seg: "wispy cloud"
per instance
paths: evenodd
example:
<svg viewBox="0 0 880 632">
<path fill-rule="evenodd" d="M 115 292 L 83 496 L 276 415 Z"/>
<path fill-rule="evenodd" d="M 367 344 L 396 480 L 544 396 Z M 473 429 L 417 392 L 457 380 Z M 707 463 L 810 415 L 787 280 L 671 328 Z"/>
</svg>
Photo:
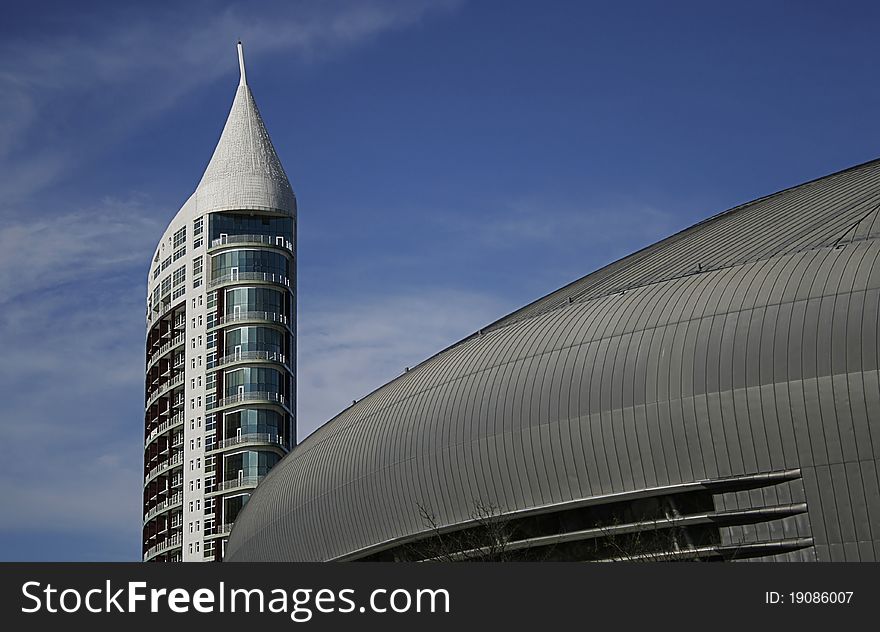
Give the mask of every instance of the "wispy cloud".
<svg viewBox="0 0 880 632">
<path fill-rule="evenodd" d="M 309 434 L 349 405 L 403 372 L 407 366 L 415 365 L 502 315 L 505 308 L 502 301 L 490 295 L 454 290 L 414 290 L 407 293 L 334 302 L 326 301 L 301 314 L 299 331 L 298 389 L 299 393 L 298 420 L 300 438 Z"/>
<path fill-rule="evenodd" d="M 0 328 L 6 341 L 0 375 L 4 390 L 0 429 L 0 494 L 6 507 L 0 518 L 0 529 L 44 529 L 74 532 L 131 533 L 135 556 L 140 503 L 137 492 L 141 476 L 140 423 L 143 377 L 144 252 L 150 253 L 158 226 L 151 211 L 138 200 L 106 200 L 94 208 L 58 216 L 53 222 L 37 219 L 5 225 L 0 233 Z"/>
<path fill-rule="evenodd" d="M 117 277 L 131 266 L 146 273 L 149 257 L 163 228 L 158 218 L 168 213 L 160 213 L 145 204 L 145 200 L 137 198 L 122 199 L 106 198 L 92 207 L 62 214 L 44 215 L 37 213 L 35 217 L 10 221 L 0 228 L 0 306 L 12 301 L 22 294 L 38 292 L 72 282 L 84 283 L 102 275 Z"/>
<path fill-rule="evenodd" d="M 66 35 L 48 34 L 44 37 L 21 39 L 6 36 L 0 43 L 0 186 L 6 202 L 19 200 L 61 178 L 85 158 L 123 138 L 145 120 L 169 108 L 186 95 L 235 69 L 233 42 L 245 40 L 249 58 L 285 53 L 291 62 L 311 63 L 343 52 L 389 30 L 404 28 L 435 12 L 454 9 L 460 0 L 342 0 L 322 3 L 288 2 L 264 5 L 256 12 L 251 5 L 206 3 L 157 9 L 154 5 L 113 10 L 98 30 L 88 23 L 74 24 Z"/>
<path fill-rule="evenodd" d="M 17 39 L 12 33 L 0 40 L 0 227 L 0 326 L 5 342 L 0 372 L 3 406 L 0 415 L 0 530 L 10 533 L 38 529 L 70 534 L 106 535 L 116 543 L 129 540 L 132 560 L 139 555 L 145 281 L 150 255 L 170 215 L 141 194 L 114 198 L 98 185 L 75 193 L 94 202 L 74 205 L 52 188 L 87 170 L 94 158 L 188 95 L 235 68 L 233 41 L 245 40 L 249 59 L 280 53 L 297 63 L 314 63 L 343 52 L 385 32 L 411 25 L 433 12 L 456 7 L 456 0 L 352 1 L 271 4 L 254 13 L 250 4 L 195 3 L 166 9 L 130 7 L 111 9 L 99 26 L 71 23 L 69 32 Z M 436 344 L 435 335 L 454 337 L 459 327 L 441 322 L 423 346 L 393 341 L 390 331 L 376 333 L 388 345 L 372 364 L 366 356 L 376 343 L 368 328 L 382 319 L 380 307 L 366 308 L 358 339 L 344 310 L 320 322 L 325 336 L 345 340 L 350 352 L 345 384 L 331 373 L 342 368 L 342 350 L 324 341 L 316 346 L 329 354 L 321 360 L 305 351 L 324 380 L 304 400 L 327 401 L 306 405 L 315 426 L 340 407 L 349 394 L 379 385 L 393 362 L 416 360 Z"/>
<path fill-rule="evenodd" d="M 673 214 L 659 208 L 628 200 L 621 200 L 599 204 L 592 202 L 576 204 L 569 200 L 561 202 L 546 198 L 522 197 L 506 201 L 482 212 L 471 212 L 466 214 L 446 213 L 434 213 L 426 216 L 456 235 L 465 235 L 487 247 L 508 250 L 516 250 L 525 247 L 579 249 L 587 245 L 595 249 L 609 249 L 625 248 L 625 252 L 631 252 L 633 244 L 650 243 L 670 232 L 680 220 Z"/>
</svg>

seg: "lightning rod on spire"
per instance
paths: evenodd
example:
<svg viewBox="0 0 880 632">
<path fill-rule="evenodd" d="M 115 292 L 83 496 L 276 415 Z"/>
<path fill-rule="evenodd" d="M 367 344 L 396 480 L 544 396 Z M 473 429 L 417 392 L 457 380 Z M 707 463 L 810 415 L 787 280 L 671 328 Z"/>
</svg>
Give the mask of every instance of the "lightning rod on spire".
<svg viewBox="0 0 880 632">
<path fill-rule="evenodd" d="M 237 45 L 238 56 L 240 69 L 240 85 L 247 85 L 245 68 L 243 50 L 243 46 L 240 40 Z"/>
</svg>

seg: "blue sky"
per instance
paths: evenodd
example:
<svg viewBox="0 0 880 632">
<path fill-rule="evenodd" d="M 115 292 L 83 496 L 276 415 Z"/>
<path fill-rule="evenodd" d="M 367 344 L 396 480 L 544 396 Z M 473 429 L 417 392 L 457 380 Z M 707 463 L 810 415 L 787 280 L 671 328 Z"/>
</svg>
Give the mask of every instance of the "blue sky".
<svg viewBox="0 0 880 632">
<path fill-rule="evenodd" d="M 880 86 L 876 79 L 878 9 L 866 2 L 648 2 L 355 0 L 338 2 L 22 3 L 5 7 L 0 29 L 0 327 L 4 348 L 0 369 L 0 560 L 134 560 L 139 558 L 145 277 L 155 242 L 200 178 L 222 128 L 237 82 L 236 40 L 244 40 L 250 85 L 299 199 L 299 421 L 301 437 L 396 374 L 492 320 L 596 268 L 727 207 L 880 156 Z"/>
</svg>

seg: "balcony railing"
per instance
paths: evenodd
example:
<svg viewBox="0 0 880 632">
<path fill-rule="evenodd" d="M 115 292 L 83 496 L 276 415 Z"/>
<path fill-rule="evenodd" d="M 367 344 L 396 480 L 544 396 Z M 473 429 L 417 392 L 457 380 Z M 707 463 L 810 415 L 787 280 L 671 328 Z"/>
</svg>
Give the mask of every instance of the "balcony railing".
<svg viewBox="0 0 880 632">
<path fill-rule="evenodd" d="M 217 318 L 212 328 L 218 327 L 227 324 L 243 321 L 255 320 L 272 322 L 287 325 L 289 321 L 288 316 L 272 312 L 260 311 L 244 311 L 224 315 Z"/>
<path fill-rule="evenodd" d="M 239 272 L 235 273 L 230 273 L 210 280 L 208 284 L 209 289 L 225 283 L 244 281 L 259 281 L 280 284 L 289 287 L 291 282 L 288 277 L 279 274 L 264 272 Z"/>
<path fill-rule="evenodd" d="M 146 408 L 148 408 L 154 404 L 161 396 L 165 395 L 168 391 L 181 384 L 184 379 L 184 373 L 182 372 L 177 375 L 164 382 L 159 385 L 158 389 L 153 392 L 149 397 L 146 404 Z"/>
<path fill-rule="evenodd" d="M 170 293 L 160 299 L 164 304 L 156 311 L 151 311 L 148 322 L 152 323 L 165 316 L 169 312 L 181 306 L 182 302 L 173 302 L 170 298 Z"/>
<path fill-rule="evenodd" d="M 262 433 L 249 433 L 219 441 L 207 452 L 215 452 L 229 447 L 248 444 L 265 444 L 276 445 L 284 447 L 283 439 L 278 434 Z"/>
<path fill-rule="evenodd" d="M 183 538 L 181 533 L 176 533 L 164 541 L 148 549 L 144 556 L 144 562 L 160 554 L 175 548 L 182 546 Z"/>
<path fill-rule="evenodd" d="M 231 531 L 234 523 L 225 523 L 215 527 L 206 528 L 203 535 L 210 537 L 214 537 L 228 535 Z"/>
<path fill-rule="evenodd" d="M 183 343 L 185 339 L 185 333 L 180 333 L 170 341 L 164 344 L 154 353 L 150 356 L 147 363 L 148 367 L 152 365 L 155 361 L 166 353 L 171 349 Z"/>
<path fill-rule="evenodd" d="M 168 460 L 156 466 L 150 470 L 145 480 L 145 486 L 160 474 L 182 463 L 183 459 L 183 452 L 179 452 L 174 455 Z"/>
<path fill-rule="evenodd" d="M 284 248 L 288 250 L 292 250 L 291 242 L 282 236 L 278 236 L 256 235 L 251 234 L 247 235 L 228 235 L 212 240 L 209 248 L 213 248 L 224 245 L 245 244 L 259 244 L 275 246 Z"/>
<path fill-rule="evenodd" d="M 286 356 L 278 352 L 258 351 L 245 351 L 226 355 L 216 361 L 214 366 L 218 367 L 235 362 L 244 361 L 267 361 L 280 363 L 286 365 Z"/>
<path fill-rule="evenodd" d="M 145 448 L 157 437 L 172 428 L 178 425 L 182 425 L 184 421 L 184 416 L 182 412 L 175 415 L 170 419 L 162 423 L 152 431 L 145 442 Z"/>
<path fill-rule="evenodd" d="M 206 405 L 206 409 L 210 410 L 242 402 L 259 401 L 263 401 L 275 403 L 279 403 L 285 406 L 285 399 L 283 395 L 272 392 L 254 391 L 234 395 L 222 398 L 210 405 Z"/>
<path fill-rule="evenodd" d="M 183 496 L 182 492 L 177 492 L 172 496 L 149 510 L 144 519 L 145 524 L 164 511 L 168 510 L 177 505 L 182 505 L 183 500 Z"/>
<path fill-rule="evenodd" d="M 265 475 L 261 476 L 251 477 L 245 477 L 222 481 L 215 485 L 215 487 L 212 493 L 218 493 L 235 489 L 249 487 L 256 487 L 265 477 Z"/>
</svg>

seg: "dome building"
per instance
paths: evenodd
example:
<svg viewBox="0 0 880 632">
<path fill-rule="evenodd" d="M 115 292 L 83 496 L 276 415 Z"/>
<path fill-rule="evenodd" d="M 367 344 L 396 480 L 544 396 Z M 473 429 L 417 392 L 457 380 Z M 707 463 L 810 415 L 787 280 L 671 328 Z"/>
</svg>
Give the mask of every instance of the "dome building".
<svg viewBox="0 0 880 632">
<path fill-rule="evenodd" d="M 506 559 L 597 560 L 628 558 L 732 560 L 880 561 L 880 379 L 877 374 L 880 348 L 880 161 L 873 161 L 733 208 L 598 270 L 497 321 L 412 368 L 339 414 L 306 438 L 269 473 L 237 519 L 226 549 L 228 561 L 327 561 L 491 558 L 500 532 Z M 438 552 L 439 539 L 453 548 Z"/>
</svg>

